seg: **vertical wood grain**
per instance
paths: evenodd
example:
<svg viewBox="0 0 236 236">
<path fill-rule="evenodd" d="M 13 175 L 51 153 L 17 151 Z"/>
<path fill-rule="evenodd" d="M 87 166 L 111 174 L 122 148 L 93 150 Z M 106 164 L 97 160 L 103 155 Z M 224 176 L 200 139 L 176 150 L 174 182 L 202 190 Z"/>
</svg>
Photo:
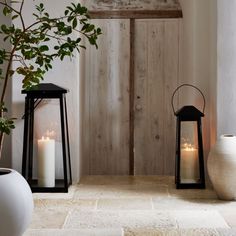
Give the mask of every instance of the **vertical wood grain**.
<svg viewBox="0 0 236 236">
<path fill-rule="evenodd" d="M 164 36 L 164 80 L 164 113 L 166 116 L 164 122 L 164 131 L 163 135 L 164 139 L 164 175 L 173 175 L 175 172 L 175 155 L 176 133 L 176 118 L 173 113 L 171 105 L 171 99 L 173 91 L 175 90 L 179 83 L 179 36 L 179 20 L 168 20 L 170 21 L 165 21 L 164 26 L 165 31 Z M 178 96 L 177 101 L 178 103 Z"/>
<path fill-rule="evenodd" d="M 97 50 L 88 45 L 85 54 L 85 94 L 85 101 L 86 107 L 83 116 L 88 120 L 84 122 L 85 128 L 83 126 L 85 143 L 83 158 L 88 160 L 88 174 L 129 174 L 129 85 L 130 43 L 129 39 L 130 35 L 129 20 L 94 20 L 95 24 L 102 28 L 103 34 L 98 41 L 99 49 Z"/>
<path fill-rule="evenodd" d="M 130 19 L 130 73 L 129 78 L 130 94 L 129 98 L 130 102 L 130 137 L 129 156 L 129 173 L 130 175 L 134 175 L 134 130 L 134 86 L 135 82 L 134 69 L 134 61 L 135 55 L 134 51 L 135 49 L 134 45 L 135 41 L 135 21 L 134 19 Z"/>
<path fill-rule="evenodd" d="M 135 89 L 135 127 L 134 131 L 135 163 L 135 174 L 174 174 L 175 126 L 175 119 L 172 113 L 170 102 L 172 92 L 177 85 L 178 77 L 178 20 L 137 20 L 135 26 Z"/>
</svg>

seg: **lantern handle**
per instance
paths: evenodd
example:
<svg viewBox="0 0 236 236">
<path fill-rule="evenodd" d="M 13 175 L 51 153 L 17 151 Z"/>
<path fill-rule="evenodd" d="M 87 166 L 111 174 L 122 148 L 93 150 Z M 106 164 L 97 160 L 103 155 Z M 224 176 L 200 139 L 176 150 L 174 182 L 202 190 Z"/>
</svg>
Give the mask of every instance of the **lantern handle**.
<svg viewBox="0 0 236 236">
<path fill-rule="evenodd" d="M 202 95 L 203 101 L 202 113 L 204 114 L 206 102 L 205 97 L 201 90 L 195 86 L 190 84 L 186 84 L 188 83 L 184 84 L 183 84 L 177 87 L 173 93 L 171 101 L 172 108 L 175 115 L 176 115 L 176 111 L 174 105 L 174 98 L 177 91 L 181 88 L 185 86 L 191 87 L 197 90 L 198 90 L 198 92 Z"/>
</svg>

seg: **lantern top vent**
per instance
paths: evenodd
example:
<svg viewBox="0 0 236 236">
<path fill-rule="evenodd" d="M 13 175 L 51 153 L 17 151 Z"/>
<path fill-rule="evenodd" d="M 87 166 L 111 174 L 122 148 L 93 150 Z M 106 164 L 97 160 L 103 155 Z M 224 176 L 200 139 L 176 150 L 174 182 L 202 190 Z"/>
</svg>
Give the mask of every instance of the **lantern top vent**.
<svg viewBox="0 0 236 236">
<path fill-rule="evenodd" d="M 51 83 L 41 83 L 39 84 L 31 89 L 32 90 L 21 90 L 22 94 L 26 94 L 32 96 L 42 96 L 46 97 L 47 96 L 51 97 L 53 95 L 64 94 L 68 92 L 68 90 L 64 88 L 63 88 Z"/>
<path fill-rule="evenodd" d="M 185 121 L 189 121 L 199 119 L 200 117 L 204 117 L 204 114 L 199 110 L 195 107 L 191 105 L 192 106 L 185 106 L 179 109 L 175 114 L 176 116 L 181 118 L 181 120 Z"/>
</svg>

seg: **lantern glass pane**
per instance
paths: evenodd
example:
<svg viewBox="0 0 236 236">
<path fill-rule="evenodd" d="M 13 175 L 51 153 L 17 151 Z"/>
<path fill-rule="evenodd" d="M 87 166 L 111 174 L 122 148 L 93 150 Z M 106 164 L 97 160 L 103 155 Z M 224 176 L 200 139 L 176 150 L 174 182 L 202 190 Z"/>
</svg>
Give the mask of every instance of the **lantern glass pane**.
<svg viewBox="0 0 236 236">
<path fill-rule="evenodd" d="M 34 124 L 33 147 L 33 179 L 37 179 L 39 187 L 55 187 L 55 179 L 63 179 L 62 146 L 61 130 L 61 126 L 59 104 L 58 99 L 43 99 L 37 107 L 34 112 Z"/>
<path fill-rule="evenodd" d="M 181 183 L 197 183 L 199 180 L 200 175 L 199 170 L 199 152 L 198 137 L 197 126 L 197 122 L 193 121 L 184 121 L 186 122 L 181 122 L 181 134 L 180 153 L 180 177 Z"/>
</svg>

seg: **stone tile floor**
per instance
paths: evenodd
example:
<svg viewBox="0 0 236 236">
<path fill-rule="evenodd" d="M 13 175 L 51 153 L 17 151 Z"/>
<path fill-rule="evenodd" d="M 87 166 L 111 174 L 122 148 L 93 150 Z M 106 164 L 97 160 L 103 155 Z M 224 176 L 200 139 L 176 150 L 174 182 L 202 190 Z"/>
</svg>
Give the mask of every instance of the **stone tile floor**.
<svg viewBox="0 0 236 236">
<path fill-rule="evenodd" d="M 156 176 L 138 176 L 134 177 L 126 176 L 87 176 L 82 178 L 80 184 L 71 186 L 68 194 L 60 193 L 40 193 L 34 194 L 35 207 L 32 221 L 30 227 L 23 236 L 122 236 L 141 236 L 174 235 L 199 236 L 204 235 L 215 236 L 236 235 L 236 202 L 229 202 L 218 200 L 214 191 L 208 187 L 206 190 L 175 190 L 174 177 Z"/>
</svg>

